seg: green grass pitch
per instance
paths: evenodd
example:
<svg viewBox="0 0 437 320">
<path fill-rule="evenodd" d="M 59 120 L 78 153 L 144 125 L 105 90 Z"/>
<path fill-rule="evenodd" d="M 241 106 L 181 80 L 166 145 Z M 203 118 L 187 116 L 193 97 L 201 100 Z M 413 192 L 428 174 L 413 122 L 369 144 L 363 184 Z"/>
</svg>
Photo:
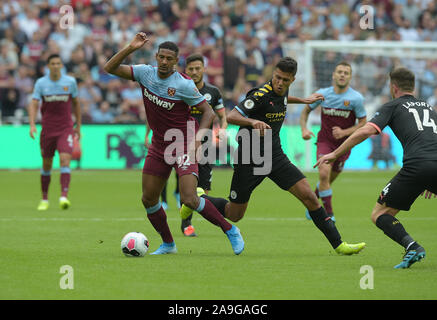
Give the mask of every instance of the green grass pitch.
<svg viewBox="0 0 437 320">
<path fill-rule="evenodd" d="M 162 241 L 148 221 L 141 203 L 141 171 L 73 171 L 70 195 L 72 207 L 65 212 L 58 208 L 59 187 L 59 172 L 53 171 L 49 197 L 52 206 L 45 212 L 37 212 L 36 207 L 40 198 L 38 171 L 0 171 L 0 260 L 0 299 L 189 299 L 248 299 L 252 300 L 289 299 L 437 299 L 437 241 L 436 237 L 437 223 L 436 209 L 437 199 L 418 198 L 409 213 L 401 212 L 398 217 L 408 231 L 427 251 L 427 258 L 405 270 L 392 269 L 402 259 L 403 249 L 388 238 L 371 223 L 370 214 L 379 193 L 395 172 L 344 172 L 333 185 L 333 204 L 340 233 L 344 241 L 355 242 L 365 241 L 368 246 L 357 256 L 339 256 L 332 249 L 327 241 L 311 222 L 305 219 L 303 206 L 295 198 L 266 179 L 253 193 L 246 215 L 238 224 L 246 243 L 245 251 L 239 256 L 235 256 L 227 239 L 220 229 L 207 222 L 196 213 L 193 219 L 198 238 L 186 238 L 181 235 L 179 216 L 172 193 L 174 189 L 174 175 L 169 180 L 168 196 L 170 207 L 167 211 L 168 221 L 178 248 L 178 254 L 174 255 L 127 258 L 120 252 L 120 240 L 129 231 L 142 231 L 150 240 L 150 250 L 155 250 Z M 212 196 L 228 196 L 232 171 L 215 169 Z M 63 265 L 72 266 L 74 289 L 62 289 L 60 283 L 64 274 L 59 271 Z M 307 173 L 310 182 L 313 187 L 317 179 L 316 173 Z M 373 274 L 373 288 L 362 289 L 361 283 L 370 285 Z"/>
</svg>

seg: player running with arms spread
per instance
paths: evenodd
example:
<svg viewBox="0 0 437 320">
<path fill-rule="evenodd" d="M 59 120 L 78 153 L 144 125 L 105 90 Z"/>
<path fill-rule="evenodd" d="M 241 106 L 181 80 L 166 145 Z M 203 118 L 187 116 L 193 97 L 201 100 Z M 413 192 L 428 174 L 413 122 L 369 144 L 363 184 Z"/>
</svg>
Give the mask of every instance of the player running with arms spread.
<svg viewBox="0 0 437 320">
<path fill-rule="evenodd" d="M 146 210 L 149 220 L 164 242 L 153 254 L 177 253 L 176 245 L 167 223 L 166 214 L 159 200 L 160 195 L 167 181 L 173 167 L 179 176 L 181 203 L 197 211 L 206 219 L 221 228 L 230 241 L 235 254 L 240 254 L 244 248 L 244 243 L 238 228 L 228 223 L 212 204 L 209 200 L 197 196 L 196 189 L 198 181 L 198 167 L 195 158 L 190 156 L 189 148 L 195 140 L 189 138 L 189 125 L 196 123 L 190 115 L 190 107 L 197 107 L 203 114 L 198 130 L 209 128 L 215 115 L 212 109 L 199 92 L 192 80 L 175 70 L 178 59 L 179 48 L 172 42 L 164 42 L 160 44 L 156 56 L 158 67 L 147 65 L 126 65 L 121 62 L 129 55 L 142 47 L 149 39 L 145 33 L 141 32 L 136 34 L 132 41 L 112 57 L 104 66 L 105 71 L 125 79 L 136 81 L 141 85 L 148 124 L 153 132 L 152 143 L 148 151 L 143 170 L 142 181 L 142 202 Z M 168 141 L 164 138 L 169 131 L 183 135 L 182 141 L 178 138 L 174 141 Z M 200 140 L 196 139 L 196 147 L 200 146 Z"/>
<path fill-rule="evenodd" d="M 431 193 L 437 193 L 437 114 L 430 105 L 414 96 L 415 76 L 410 70 L 401 67 L 393 70 L 390 74 L 390 90 L 393 100 L 385 104 L 377 111 L 372 119 L 363 127 L 354 132 L 342 145 L 332 152 L 321 157 L 314 166 L 332 163 L 355 146 L 375 134 L 380 134 L 384 127 L 389 126 L 401 143 L 404 149 L 403 160 L 403 166 L 399 171 L 382 190 L 372 211 L 371 218 L 375 225 L 380 229 L 390 238 L 405 248 L 406 252 L 402 261 L 394 268 L 408 268 L 414 263 L 425 257 L 425 250 L 408 234 L 399 220 L 395 218 L 400 210 L 408 211 L 418 196 L 426 191 L 425 197 L 429 198 Z"/>
</svg>

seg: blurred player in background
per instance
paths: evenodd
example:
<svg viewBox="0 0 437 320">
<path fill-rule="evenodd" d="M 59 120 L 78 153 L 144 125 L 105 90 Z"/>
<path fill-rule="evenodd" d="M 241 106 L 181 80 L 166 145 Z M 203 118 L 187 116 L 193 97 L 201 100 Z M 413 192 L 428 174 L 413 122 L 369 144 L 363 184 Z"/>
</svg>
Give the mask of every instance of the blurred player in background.
<svg viewBox="0 0 437 320">
<path fill-rule="evenodd" d="M 225 130 L 227 127 L 226 113 L 221 93 L 218 88 L 205 82 L 203 76 L 205 71 L 204 64 L 204 59 L 202 55 L 196 53 L 187 57 L 185 71 L 187 75 L 191 77 L 199 91 L 203 95 L 205 99 L 215 112 L 218 117 L 220 125 L 220 129 Z M 208 163 L 202 164 L 198 163 L 199 175 L 198 187 L 202 188 L 207 195 L 211 189 L 212 175 L 212 168 L 213 164 Z M 193 210 L 183 204 L 180 211 L 182 220 L 181 229 L 185 236 L 196 236 L 194 228 L 191 223 Z M 191 108 L 191 115 L 200 123 L 202 116 L 202 112 L 195 107 Z M 227 137 L 218 137 L 222 139 Z M 205 138 L 202 143 L 206 142 Z M 209 129 L 212 129 L 212 124 Z"/>
<path fill-rule="evenodd" d="M 77 84 L 75 78 L 62 74 L 63 64 L 59 55 L 53 54 L 48 57 L 47 64 L 49 70 L 49 74 L 38 79 L 35 84 L 31 102 L 28 109 L 30 129 L 30 138 L 35 139 L 37 131 L 35 124 L 40 102 L 41 102 L 42 128 L 40 138 L 40 145 L 43 164 L 41 171 L 41 183 L 42 199 L 38 205 L 37 209 L 41 211 L 49 209 L 48 193 L 51 177 L 51 173 L 54 155 L 56 150 L 58 151 L 60 160 L 60 172 L 61 196 L 59 200 L 59 204 L 62 209 L 68 209 L 72 203 L 67 199 L 71 176 L 70 162 L 72 157 L 74 136 L 78 139 L 80 138 L 81 114 L 79 102 Z M 74 128 L 72 117 L 72 109 L 77 123 Z"/>
<path fill-rule="evenodd" d="M 366 123 L 366 112 L 363 105 L 364 100 L 363 96 L 349 85 L 352 77 L 352 68 L 350 64 L 346 62 L 340 62 L 335 68 L 332 76 L 333 86 L 326 88 L 319 89 L 316 93 L 320 93 L 326 98 L 305 106 L 301 113 L 300 122 L 303 140 L 308 140 L 315 135 L 307 127 L 308 117 L 311 111 L 321 105 L 321 128 L 317 137 L 317 158 L 329 153 L 336 149 L 350 135 Z M 338 176 L 343 170 L 344 164 L 350 155 L 350 150 L 332 164 L 321 164 L 318 169 L 319 171 L 319 181 L 316 186 L 315 193 L 322 201 L 324 207 L 329 216 L 335 221 L 332 205 L 332 192 L 331 185 Z M 307 218 L 311 219 L 307 210 L 306 214 Z"/>
<path fill-rule="evenodd" d="M 374 134 L 380 134 L 388 124 L 403 146 L 403 166 L 400 170 L 382 190 L 373 209 L 371 216 L 372 221 L 390 238 L 405 248 L 406 252 L 401 263 L 394 268 L 408 268 L 414 263 L 425 257 L 425 250 L 405 230 L 401 223 L 395 217 L 400 210 L 408 211 L 415 200 L 421 194 L 425 194 L 425 198 L 429 198 L 437 193 L 437 115 L 432 106 L 414 96 L 415 82 L 415 75 L 410 70 L 401 67 L 393 70 L 390 74 L 390 90 L 393 100 L 383 105 L 366 125 L 355 132 L 334 151 L 319 158 L 315 166 L 332 163 L 355 146 Z"/>
<path fill-rule="evenodd" d="M 244 242 L 238 228 L 228 223 L 209 200 L 197 196 L 196 189 L 198 182 L 198 167 L 190 149 L 195 141 L 196 148 L 200 146 L 200 140 L 194 141 L 194 133 L 190 139 L 189 125 L 197 125 L 200 131 L 209 128 L 215 116 L 213 111 L 199 91 L 192 80 L 174 69 L 179 59 L 179 49 L 175 43 L 168 41 L 161 43 L 155 56 L 158 66 L 154 67 L 150 65 L 127 65 L 121 64 L 126 57 L 142 47 L 149 39 L 145 33 L 139 32 L 134 37 L 131 42 L 112 57 L 104 66 L 105 71 L 125 79 L 137 81 L 141 87 L 148 124 L 153 132 L 152 141 L 145 160 L 142 178 L 142 202 L 146 210 L 148 219 L 164 241 L 161 245 L 153 254 L 177 253 L 176 245 L 168 225 L 166 214 L 159 199 L 161 193 L 173 168 L 178 173 L 181 196 L 181 203 L 197 211 L 210 222 L 220 227 L 227 236 L 235 254 L 240 254 L 244 248 Z M 203 114 L 199 125 L 190 115 L 190 107 L 197 107 Z M 165 138 L 169 132 L 183 135 L 172 142 Z"/>
</svg>

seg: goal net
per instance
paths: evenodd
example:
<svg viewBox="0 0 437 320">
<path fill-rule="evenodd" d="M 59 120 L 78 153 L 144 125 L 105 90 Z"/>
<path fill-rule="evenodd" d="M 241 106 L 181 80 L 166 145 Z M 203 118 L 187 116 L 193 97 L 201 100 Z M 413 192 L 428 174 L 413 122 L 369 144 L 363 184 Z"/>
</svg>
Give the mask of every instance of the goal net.
<svg viewBox="0 0 437 320">
<path fill-rule="evenodd" d="M 368 118 L 372 117 L 376 109 L 386 102 L 390 100 L 390 95 L 388 83 L 388 74 L 393 67 L 402 66 L 407 67 L 415 73 L 416 79 L 416 94 L 436 107 L 437 87 L 437 43 L 429 42 L 374 41 L 373 41 L 307 41 L 303 43 L 287 43 L 282 46 L 286 55 L 293 57 L 298 61 L 298 73 L 296 79 L 291 88 L 290 94 L 301 97 L 308 96 L 320 88 L 332 86 L 332 73 L 336 64 L 344 60 L 352 65 L 352 79 L 350 85 L 364 96 Z M 311 170 L 316 158 L 315 152 L 314 139 L 307 143 L 303 151 L 304 156 L 300 155 L 301 161 L 296 165 L 305 170 Z M 298 125 L 300 112 L 304 106 L 300 105 L 289 105 L 288 110 L 287 124 Z M 371 168 L 373 164 L 368 158 L 360 163 L 354 163 L 352 153 L 350 161 L 346 162 L 345 169 L 358 169 L 363 170 Z M 308 126 L 318 126 L 320 122 L 320 107 L 310 114 Z M 395 154 L 396 161 L 399 165 L 402 158 L 400 154 Z M 396 145 L 391 148 L 396 149 Z"/>
</svg>

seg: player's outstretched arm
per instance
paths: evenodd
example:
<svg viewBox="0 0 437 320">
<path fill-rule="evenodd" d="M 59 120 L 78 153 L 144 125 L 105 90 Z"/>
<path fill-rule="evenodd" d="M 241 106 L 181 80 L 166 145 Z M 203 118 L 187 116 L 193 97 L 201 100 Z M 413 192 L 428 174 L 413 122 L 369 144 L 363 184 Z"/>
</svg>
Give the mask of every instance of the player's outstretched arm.
<svg viewBox="0 0 437 320">
<path fill-rule="evenodd" d="M 302 111 L 300 115 L 300 120 L 299 120 L 302 133 L 302 137 L 304 140 L 308 140 L 315 136 L 313 132 L 308 129 L 307 128 L 307 123 L 309 115 L 309 114 L 312 110 L 307 104 Z"/>
<path fill-rule="evenodd" d="M 81 111 L 79 99 L 80 98 L 76 97 L 72 99 L 72 103 L 74 115 L 75 116 L 76 124 L 74 130 L 75 134 L 79 140 L 81 136 L 80 132 L 81 128 Z"/>
<path fill-rule="evenodd" d="M 220 123 L 220 129 L 222 130 L 219 130 L 216 137 L 221 140 L 225 140 L 226 138 L 226 129 L 228 125 L 228 123 L 226 117 L 226 112 L 225 108 L 221 108 L 221 109 L 215 111 L 215 112 L 219 119 Z"/>
<path fill-rule="evenodd" d="M 357 130 L 342 143 L 337 149 L 330 153 L 319 158 L 314 166 L 315 169 L 318 166 L 323 163 L 333 163 L 336 159 L 350 150 L 356 145 L 367 139 L 369 137 L 379 132 L 371 125 L 367 124 Z"/>
<path fill-rule="evenodd" d="M 225 108 L 221 108 L 221 109 L 215 111 L 219 119 L 220 123 L 220 128 L 222 129 L 226 129 L 228 125 L 226 117 L 226 112 Z"/>
<path fill-rule="evenodd" d="M 205 135 L 205 131 L 207 128 L 208 130 L 211 125 L 215 117 L 215 114 L 211 106 L 205 101 L 196 106 L 197 109 L 202 112 L 202 116 L 199 123 L 199 129 L 197 135 L 196 142 L 200 142 L 204 135 Z"/>
<path fill-rule="evenodd" d="M 129 80 L 133 80 L 132 75 L 131 67 L 127 65 L 121 64 L 124 59 L 133 52 L 137 50 L 142 47 L 145 43 L 149 41 L 147 35 L 143 32 L 138 32 L 135 36 L 131 42 L 126 46 L 114 55 L 104 66 L 104 70 L 109 73 L 120 77 Z"/>
<path fill-rule="evenodd" d="M 341 127 L 336 126 L 332 127 L 332 131 L 333 137 L 337 139 L 341 139 L 347 136 L 349 136 L 354 132 L 365 125 L 367 122 L 366 116 L 358 119 L 358 123 L 355 125 L 351 127 L 344 129 L 339 128 Z"/>
<path fill-rule="evenodd" d="M 151 147 L 150 146 L 149 137 L 148 139 L 151 130 L 147 120 L 147 118 L 146 116 L 145 123 L 146 129 L 144 145 L 147 148 Z"/>
<path fill-rule="evenodd" d="M 204 129 L 208 129 L 211 125 L 215 117 L 215 114 L 211 106 L 205 101 L 196 106 L 196 108 L 202 112 L 202 116 L 199 125 L 199 130 Z"/>
<path fill-rule="evenodd" d="M 313 94 L 306 98 L 300 98 L 292 96 L 290 96 L 287 98 L 287 102 L 290 104 L 311 104 L 317 101 L 321 100 L 323 101 L 324 100 L 324 96 L 322 94 L 318 93 L 313 93 Z"/>
<path fill-rule="evenodd" d="M 250 126 L 256 129 L 260 130 L 260 135 L 264 137 L 264 130 L 272 128 L 269 125 L 262 121 L 250 118 L 244 117 L 235 107 L 227 116 L 227 122 L 233 124 L 240 126 Z"/>
<path fill-rule="evenodd" d="M 33 139 L 35 139 L 35 135 L 37 132 L 37 130 L 35 124 L 36 117 L 39 106 L 39 100 L 33 99 L 32 99 L 29 105 L 28 109 L 28 113 L 30 128 L 30 137 Z"/>
</svg>

